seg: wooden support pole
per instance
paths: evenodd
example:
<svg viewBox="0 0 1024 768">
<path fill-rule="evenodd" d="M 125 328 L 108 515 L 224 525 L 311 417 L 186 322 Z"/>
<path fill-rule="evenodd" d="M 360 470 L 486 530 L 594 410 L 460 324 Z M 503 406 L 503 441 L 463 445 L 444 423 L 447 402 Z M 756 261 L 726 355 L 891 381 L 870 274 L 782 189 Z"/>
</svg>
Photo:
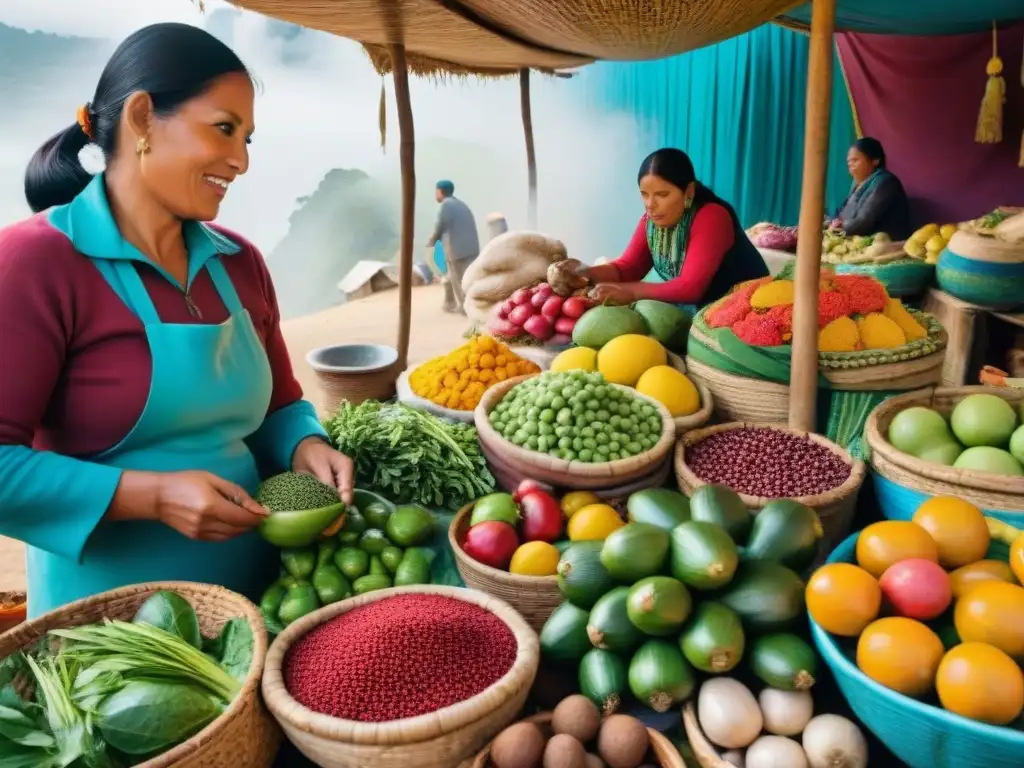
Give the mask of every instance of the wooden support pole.
<svg viewBox="0 0 1024 768">
<path fill-rule="evenodd" d="M 528 226 L 532 229 L 537 229 L 537 171 L 532 119 L 530 87 L 530 70 L 522 67 L 519 72 L 521 111 L 525 137 L 528 175 Z"/>
<path fill-rule="evenodd" d="M 790 388 L 789 423 L 792 428 L 813 432 L 816 426 L 816 405 L 818 382 L 818 305 L 822 228 L 828 155 L 833 72 L 833 39 L 836 11 L 836 0 L 815 0 L 812 5 L 809 65 L 806 104 L 805 144 L 795 277 L 795 290 Z"/>
<path fill-rule="evenodd" d="M 399 263 L 399 320 L 397 346 L 399 372 L 406 369 L 409 350 L 411 318 L 411 300 L 414 228 L 415 224 L 415 165 L 414 126 L 404 45 L 392 44 L 389 48 L 391 57 L 400 137 L 400 161 L 402 186 L 401 231 Z"/>
</svg>

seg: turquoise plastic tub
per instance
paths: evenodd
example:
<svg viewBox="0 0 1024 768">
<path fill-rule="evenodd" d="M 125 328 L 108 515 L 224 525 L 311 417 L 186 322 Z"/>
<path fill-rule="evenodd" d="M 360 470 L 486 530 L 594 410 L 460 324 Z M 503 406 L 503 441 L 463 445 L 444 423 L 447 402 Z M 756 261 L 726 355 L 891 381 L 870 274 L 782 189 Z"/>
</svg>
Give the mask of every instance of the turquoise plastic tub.
<svg viewBox="0 0 1024 768">
<path fill-rule="evenodd" d="M 910 520 L 921 504 L 936 494 L 925 494 L 918 490 L 901 485 L 885 477 L 873 470 L 871 476 L 878 503 L 883 516 L 888 519 L 899 520 Z M 1024 528 L 1024 513 L 1018 511 L 982 508 L 986 516 L 995 518 L 1015 527 Z M 1024 756 L 1020 764 L 1024 768 Z"/>
<path fill-rule="evenodd" d="M 1002 263 L 983 261 L 961 256 L 946 248 L 940 255 L 936 269 L 936 279 L 940 287 L 949 294 L 964 301 L 999 311 L 1008 311 L 1024 304 L 1024 263 Z M 1024 756 L 1020 763 L 1024 767 Z"/>
<path fill-rule="evenodd" d="M 969 720 L 941 709 L 938 705 L 913 699 L 886 688 L 867 677 L 855 665 L 856 640 L 836 638 L 823 630 L 811 620 L 811 632 L 819 653 L 831 670 L 839 688 L 857 718 L 901 760 L 912 768 L 1021 768 L 1024 764 L 1024 731 L 1008 727 L 997 727 Z M 857 534 L 853 534 L 828 556 L 828 562 L 854 562 Z M 990 550 L 990 556 L 1006 558 L 1006 547 Z"/>
</svg>

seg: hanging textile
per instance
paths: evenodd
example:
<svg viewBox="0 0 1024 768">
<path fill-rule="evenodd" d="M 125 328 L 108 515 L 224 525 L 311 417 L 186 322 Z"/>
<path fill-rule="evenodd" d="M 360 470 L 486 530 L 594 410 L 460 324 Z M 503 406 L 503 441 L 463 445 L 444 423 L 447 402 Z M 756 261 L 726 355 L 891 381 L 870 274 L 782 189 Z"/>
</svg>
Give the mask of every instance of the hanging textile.
<svg viewBox="0 0 1024 768">
<path fill-rule="evenodd" d="M 837 0 L 836 30 L 841 31 L 899 35 L 953 35 L 988 30 L 994 21 L 1001 26 L 1024 20 L 1024 5 L 1018 0 L 900 0 Z M 810 19 L 810 3 L 783 14 L 785 19 L 807 24 Z"/>
</svg>

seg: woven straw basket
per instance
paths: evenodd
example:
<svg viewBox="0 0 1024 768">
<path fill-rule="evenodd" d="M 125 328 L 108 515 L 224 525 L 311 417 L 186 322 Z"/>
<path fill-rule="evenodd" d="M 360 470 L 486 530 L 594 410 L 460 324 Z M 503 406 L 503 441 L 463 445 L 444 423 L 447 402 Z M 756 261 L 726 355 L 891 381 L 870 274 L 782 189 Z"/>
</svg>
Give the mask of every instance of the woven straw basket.
<svg viewBox="0 0 1024 768">
<path fill-rule="evenodd" d="M 688 496 L 697 488 L 708 483 L 699 478 L 687 464 L 686 455 L 688 448 L 717 433 L 746 428 L 770 428 L 793 435 L 807 438 L 835 454 L 851 467 L 850 475 L 842 485 L 827 492 L 811 496 L 796 497 L 794 500 L 815 510 L 822 524 L 823 536 L 819 551 L 822 558 L 848 534 L 855 512 L 858 493 L 866 474 L 865 462 L 854 458 L 844 449 L 823 436 L 790 428 L 784 424 L 758 424 L 739 422 L 732 422 L 707 428 L 685 434 L 678 443 L 675 455 L 675 470 L 680 489 Z M 745 505 L 754 513 L 776 499 L 739 494 Z"/>
<path fill-rule="evenodd" d="M 683 760 L 678 751 L 666 737 L 656 730 L 647 728 L 650 741 L 650 747 L 657 765 L 661 768 L 688 768 Z M 547 737 L 551 735 L 551 723 L 553 715 L 549 711 L 531 717 L 525 718 L 524 722 L 534 723 L 540 727 Z M 490 760 L 490 744 L 485 748 L 478 753 L 474 761 L 465 768 L 495 768 Z"/>
<path fill-rule="evenodd" d="M 637 398 L 644 399 L 657 409 L 663 423 L 663 434 L 653 448 L 636 456 L 604 463 L 588 463 L 576 461 L 567 461 L 519 447 L 507 440 L 491 427 L 489 415 L 491 411 L 511 388 L 533 376 L 515 377 L 493 386 L 485 392 L 474 414 L 474 418 L 482 451 L 489 461 L 495 457 L 505 466 L 533 479 L 557 487 L 588 490 L 603 489 L 626 485 L 632 481 L 652 474 L 652 467 L 669 455 L 676 435 L 673 419 L 663 405 L 626 387 L 619 387 Z"/>
<path fill-rule="evenodd" d="M 886 517 L 908 520 L 922 501 L 929 496 L 953 496 L 970 501 L 993 516 L 1018 527 L 1024 527 L 1024 478 L 960 469 L 922 460 L 896 450 L 888 440 L 888 429 L 895 415 L 909 407 L 920 406 L 932 408 L 947 417 L 959 401 L 972 394 L 987 393 L 1002 397 L 1018 410 L 1024 401 L 1024 391 L 1000 387 L 972 386 L 956 388 L 928 388 L 894 397 L 877 406 L 868 417 L 864 434 L 871 451 L 871 465 L 881 508 Z"/>
<path fill-rule="evenodd" d="M 0 659 L 31 645 L 50 630 L 76 627 L 101 621 L 106 618 L 130 621 L 146 598 L 161 590 L 174 591 L 189 601 L 197 615 L 203 637 L 215 636 L 226 622 L 233 618 L 245 618 L 252 629 L 254 638 L 253 660 L 241 691 L 225 712 L 195 736 L 161 755 L 138 764 L 137 768 L 266 768 L 272 765 L 281 742 L 281 732 L 261 701 L 259 687 L 268 645 L 264 623 L 258 608 L 240 595 L 220 587 L 188 582 L 153 582 L 113 590 L 68 604 L 21 625 L 0 636 Z"/>
<path fill-rule="evenodd" d="M 470 757 L 513 720 L 523 707 L 539 666 L 539 641 L 537 635 L 519 614 L 504 602 L 479 591 L 432 585 L 423 585 L 379 590 L 326 606 L 292 623 L 276 638 L 268 653 L 262 691 L 268 707 L 294 745 L 308 758 L 322 768 L 437 768 L 453 766 Z M 466 701 L 417 717 L 381 723 L 367 723 L 339 719 L 313 712 L 297 702 L 286 689 L 282 670 L 286 655 L 291 646 L 311 630 L 337 616 L 364 605 L 396 596 L 409 594 L 441 595 L 480 606 L 499 617 L 513 632 L 518 644 L 517 658 L 509 672 L 492 686 Z"/>
<path fill-rule="evenodd" d="M 733 768 L 732 764 L 721 758 L 718 751 L 705 736 L 700 727 L 693 702 L 688 702 L 684 707 L 682 717 L 685 731 L 691 750 L 702 768 Z"/>
<path fill-rule="evenodd" d="M 467 586 L 503 600 L 524 617 L 533 629 L 539 632 L 550 615 L 564 599 L 559 590 L 556 576 L 519 576 L 488 566 L 473 559 L 462 548 L 475 502 L 464 506 L 454 518 L 449 528 L 448 539 L 459 573 Z"/>
</svg>

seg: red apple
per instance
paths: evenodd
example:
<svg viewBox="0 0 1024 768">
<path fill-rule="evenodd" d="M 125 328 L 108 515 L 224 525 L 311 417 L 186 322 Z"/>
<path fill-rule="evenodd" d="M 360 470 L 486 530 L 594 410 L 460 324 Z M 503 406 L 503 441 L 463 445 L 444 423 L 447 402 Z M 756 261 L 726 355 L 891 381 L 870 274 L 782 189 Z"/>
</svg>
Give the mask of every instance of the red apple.
<svg viewBox="0 0 1024 768">
<path fill-rule="evenodd" d="M 564 299 L 559 296 L 552 295 L 547 297 L 544 301 L 541 311 L 543 315 L 554 321 L 560 316 L 562 306 Z"/>
<path fill-rule="evenodd" d="M 541 490 L 533 490 L 523 496 L 520 502 L 521 516 L 521 529 L 524 541 L 544 541 L 553 544 L 562 534 L 562 512 L 558 501 L 551 495 Z"/>
<path fill-rule="evenodd" d="M 553 322 L 543 315 L 533 315 L 523 325 L 525 331 L 534 337 L 542 341 L 549 339 L 554 333 Z"/>
<path fill-rule="evenodd" d="M 519 538 L 512 526 L 503 522 L 490 521 L 481 523 L 469 529 L 463 543 L 463 549 L 471 557 L 479 562 L 494 568 L 503 570 L 507 569 L 513 555 L 519 545 Z"/>
<path fill-rule="evenodd" d="M 528 304 L 522 304 L 515 307 L 509 314 L 508 319 L 513 323 L 521 327 L 524 327 L 526 322 L 533 316 L 534 312 L 533 308 Z"/>
<path fill-rule="evenodd" d="M 577 322 L 576 318 L 565 316 L 555 319 L 555 329 L 556 333 L 563 334 L 571 336 Z"/>
<path fill-rule="evenodd" d="M 569 318 L 579 319 L 591 306 L 591 303 L 586 298 L 579 296 L 572 296 L 565 300 L 562 307 L 562 315 Z"/>
<path fill-rule="evenodd" d="M 534 491 L 541 491 L 550 494 L 553 489 L 549 486 L 532 479 L 524 479 L 519 484 L 513 494 L 513 501 L 518 505 L 524 496 Z"/>
<path fill-rule="evenodd" d="M 937 618 L 948 608 L 952 600 L 951 588 L 948 574 L 937 564 L 927 559 L 908 559 L 893 564 L 884 572 L 879 580 L 879 585 L 884 596 L 898 615 L 922 621 L 927 621 Z"/>
<path fill-rule="evenodd" d="M 526 288 L 521 288 L 513 292 L 509 300 L 512 304 L 517 306 L 525 304 L 529 302 L 531 298 L 531 292 Z"/>
</svg>

